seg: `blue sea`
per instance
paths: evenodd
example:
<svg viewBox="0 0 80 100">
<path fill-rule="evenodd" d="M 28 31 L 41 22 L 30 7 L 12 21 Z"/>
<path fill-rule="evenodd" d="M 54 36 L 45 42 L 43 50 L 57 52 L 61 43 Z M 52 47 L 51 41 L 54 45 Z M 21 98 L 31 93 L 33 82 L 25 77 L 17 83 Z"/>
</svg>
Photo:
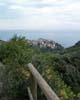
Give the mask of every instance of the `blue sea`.
<svg viewBox="0 0 80 100">
<path fill-rule="evenodd" d="M 59 43 L 60 44 L 65 47 L 69 47 L 73 45 L 78 41 L 80 40 L 80 31 L 78 30 L 72 31 L 74 30 L 57 30 L 49 32 L 41 31 L 34 31 L 20 30 L 0 30 L 0 40 L 8 40 L 14 36 L 15 34 L 19 36 L 25 36 L 27 40 L 28 39 L 29 39 L 33 40 L 31 39 L 35 40 L 41 38 L 52 40 Z"/>
</svg>

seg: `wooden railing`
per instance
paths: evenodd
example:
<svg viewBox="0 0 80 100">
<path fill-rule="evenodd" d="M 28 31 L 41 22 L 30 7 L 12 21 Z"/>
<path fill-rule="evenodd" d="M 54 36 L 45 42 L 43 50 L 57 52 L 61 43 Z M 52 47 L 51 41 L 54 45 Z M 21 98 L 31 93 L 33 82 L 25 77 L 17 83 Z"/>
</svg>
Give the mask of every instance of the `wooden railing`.
<svg viewBox="0 0 80 100">
<path fill-rule="evenodd" d="M 37 100 L 37 84 L 38 84 L 45 96 L 47 100 L 61 100 L 59 98 L 56 94 L 50 87 L 47 83 L 42 77 L 35 67 L 30 63 L 27 65 L 26 64 L 26 68 L 27 66 L 31 74 L 31 79 L 30 77 L 31 81 L 31 84 L 29 88 L 28 86 L 28 91 L 30 99 L 31 100 Z"/>
<path fill-rule="evenodd" d="M 50 87 L 40 74 L 34 66 L 30 63 L 27 65 L 24 66 L 29 69 L 29 72 L 31 73 L 30 82 L 29 86 L 30 85 L 27 89 L 28 89 L 28 93 L 30 98 L 30 100 L 37 100 L 37 85 L 40 87 L 45 96 L 47 100 L 60 100 L 58 96 L 56 94 Z M 22 68 L 25 69 L 23 71 L 26 69 Z M 21 70 L 21 72 L 22 72 L 22 71 Z"/>
</svg>

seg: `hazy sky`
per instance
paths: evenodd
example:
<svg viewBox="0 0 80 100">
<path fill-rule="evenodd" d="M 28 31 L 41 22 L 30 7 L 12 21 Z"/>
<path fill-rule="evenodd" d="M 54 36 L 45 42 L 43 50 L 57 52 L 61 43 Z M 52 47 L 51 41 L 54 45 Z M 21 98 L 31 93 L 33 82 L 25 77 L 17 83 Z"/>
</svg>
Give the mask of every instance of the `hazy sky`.
<svg viewBox="0 0 80 100">
<path fill-rule="evenodd" d="M 80 0 L 0 0 L 0 29 L 20 29 L 37 30 L 46 30 L 63 29 L 79 29 L 80 25 Z"/>
</svg>

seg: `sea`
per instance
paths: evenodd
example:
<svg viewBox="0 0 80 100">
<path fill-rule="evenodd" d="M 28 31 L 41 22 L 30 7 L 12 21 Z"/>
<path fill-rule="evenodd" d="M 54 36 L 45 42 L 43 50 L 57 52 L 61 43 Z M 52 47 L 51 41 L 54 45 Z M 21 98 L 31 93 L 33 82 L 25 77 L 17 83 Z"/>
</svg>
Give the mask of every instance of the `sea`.
<svg viewBox="0 0 80 100">
<path fill-rule="evenodd" d="M 33 31 L 27 30 L 29 31 L 25 30 L 0 30 L 0 40 L 8 40 L 14 36 L 14 35 L 21 36 L 25 36 L 26 39 L 35 40 L 39 39 L 40 38 L 49 39 L 47 40 L 52 40 L 60 44 L 65 47 L 69 47 L 73 45 L 77 42 L 80 41 L 80 30 L 61 30 L 47 31 L 49 32 L 43 31 Z"/>
</svg>

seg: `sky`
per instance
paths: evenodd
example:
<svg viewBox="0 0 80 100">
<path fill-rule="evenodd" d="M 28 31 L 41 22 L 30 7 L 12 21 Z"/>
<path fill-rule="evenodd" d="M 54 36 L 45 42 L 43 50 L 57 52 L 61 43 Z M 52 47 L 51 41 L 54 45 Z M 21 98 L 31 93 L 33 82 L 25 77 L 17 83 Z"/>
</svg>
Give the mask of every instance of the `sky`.
<svg viewBox="0 0 80 100">
<path fill-rule="evenodd" d="M 71 30 L 80 30 L 79 27 L 80 29 L 80 0 L 0 0 L 0 30 L 7 29 L 18 29 L 35 30 L 45 30 L 49 31 L 54 30 L 63 30 L 61 29 L 68 30 L 66 29 Z"/>
</svg>

